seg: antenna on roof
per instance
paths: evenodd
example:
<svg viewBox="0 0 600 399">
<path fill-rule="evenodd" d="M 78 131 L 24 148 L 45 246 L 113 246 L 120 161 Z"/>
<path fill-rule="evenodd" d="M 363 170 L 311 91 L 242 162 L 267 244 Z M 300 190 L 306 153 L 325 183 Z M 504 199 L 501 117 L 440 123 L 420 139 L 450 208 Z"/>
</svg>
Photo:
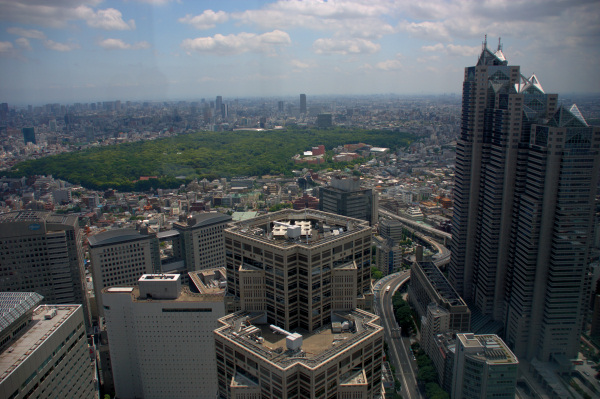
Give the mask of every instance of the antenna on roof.
<svg viewBox="0 0 600 399">
<path fill-rule="evenodd" d="M 498 51 L 501 51 L 502 49 L 501 39 L 499 36 L 498 43 Z"/>
<path fill-rule="evenodd" d="M 484 42 L 482 44 L 482 50 L 485 50 L 487 47 L 487 34 L 485 34 L 484 38 Z"/>
</svg>

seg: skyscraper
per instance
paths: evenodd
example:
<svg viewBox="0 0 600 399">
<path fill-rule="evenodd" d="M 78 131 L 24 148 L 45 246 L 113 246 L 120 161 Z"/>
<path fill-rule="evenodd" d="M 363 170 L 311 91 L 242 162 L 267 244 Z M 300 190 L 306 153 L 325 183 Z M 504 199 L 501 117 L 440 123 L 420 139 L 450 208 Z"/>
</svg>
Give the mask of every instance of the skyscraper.
<svg viewBox="0 0 600 399">
<path fill-rule="evenodd" d="M 219 280 L 206 281 L 206 285 L 198 279 L 197 292 L 192 292 L 188 287 L 182 286 L 180 274 L 152 274 L 141 276 L 136 287 L 112 287 L 103 289 L 106 322 L 116 394 L 121 398 L 215 398 L 217 389 L 216 363 L 213 330 L 219 326 L 218 319 L 225 315 L 224 292 Z M 220 276 L 225 285 L 224 269 L 214 269 L 206 273 Z"/>
<path fill-rule="evenodd" d="M 36 144 L 35 130 L 33 127 L 25 127 L 27 128 L 22 128 L 22 131 L 24 139 L 24 143 L 26 144 L 30 142 L 34 144 Z"/>
<path fill-rule="evenodd" d="M 215 106 L 215 116 L 218 115 L 220 115 L 222 111 L 222 106 L 223 102 L 222 100 L 222 96 L 218 96 L 216 97 Z"/>
<path fill-rule="evenodd" d="M 500 45 L 494 53 L 488 48 L 486 40 L 476 66 L 465 68 L 461 133 L 457 145 L 454 209 L 449 279 L 460 295 L 482 312 L 503 323 L 506 341 L 518 357 L 548 360 L 554 355 L 575 356 L 584 312 L 585 282 L 592 231 L 592 209 L 594 190 L 598 178 L 600 129 L 588 125 L 576 106 L 557 107 L 557 94 L 546 94 L 537 77 L 521 75 L 519 66 L 509 66 Z"/>
<path fill-rule="evenodd" d="M 215 347 L 219 398 L 375 398 L 380 394 L 383 347 L 383 328 L 379 324 L 379 317 L 359 308 L 370 308 L 372 301 L 370 277 L 371 231 L 367 222 L 313 210 L 294 211 L 286 210 L 235 223 L 225 230 L 227 262 L 228 296 L 238 299 L 241 310 L 219 319 L 221 326 L 215 330 Z"/>
<path fill-rule="evenodd" d="M 19 291 L 32 291 L 44 295 L 46 303 L 61 304 L 82 304 L 84 317 L 89 327 L 90 324 L 85 279 L 84 260 L 77 216 L 53 215 L 48 212 L 23 211 L 0 214 L 0 291 L 14 292 Z"/>
<path fill-rule="evenodd" d="M 307 112 L 306 98 L 306 94 L 300 94 L 300 113 L 302 114 L 306 114 Z"/>
</svg>

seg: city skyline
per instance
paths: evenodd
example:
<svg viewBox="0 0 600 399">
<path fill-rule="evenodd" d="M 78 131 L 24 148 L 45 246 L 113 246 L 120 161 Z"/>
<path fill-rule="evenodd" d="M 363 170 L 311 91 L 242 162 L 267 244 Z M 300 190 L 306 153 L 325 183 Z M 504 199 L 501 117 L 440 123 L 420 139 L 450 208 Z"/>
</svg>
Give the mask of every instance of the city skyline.
<svg viewBox="0 0 600 399">
<path fill-rule="evenodd" d="M 600 82 L 594 69 L 599 60 L 600 6 L 594 1 L 581 1 L 574 4 L 556 1 L 464 3 L 440 1 L 412 4 L 406 1 L 346 1 L 330 2 L 314 1 L 228 2 L 149 0 L 131 1 L 67 0 L 45 5 L 22 1 L 0 1 L 0 66 L 4 72 L 0 85 L 3 101 L 18 105 L 63 102 L 114 100 L 178 100 L 223 97 L 312 95 L 413 94 L 461 93 L 460 78 L 463 66 L 475 63 L 486 33 L 489 47 L 495 47 L 499 37 L 514 63 L 528 66 L 522 73 L 543 76 L 549 92 L 572 93 L 600 92 Z"/>
</svg>

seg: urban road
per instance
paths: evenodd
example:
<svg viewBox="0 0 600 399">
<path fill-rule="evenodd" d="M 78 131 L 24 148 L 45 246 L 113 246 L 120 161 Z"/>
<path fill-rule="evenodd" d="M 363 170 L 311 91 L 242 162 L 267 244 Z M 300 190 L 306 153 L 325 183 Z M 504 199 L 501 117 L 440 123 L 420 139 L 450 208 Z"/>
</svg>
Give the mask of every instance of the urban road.
<svg viewBox="0 0 600 399">
<path fill-rule="evenodd" d="M 395 377 L 398 378 L 402 385 L 401 394 L 405 399 L 420 399 L 424 398 L 419 391 L 416 380 L 417 366 L 410 348 L 410 337 L 402 337 L 394 316 L 392 301 L 393 293 L 403 284 L 407 282 L 410 276 L 410 271 L 403 271 L 385 277 L 377 282 L 375 286 L 375 294 L 376 312 L 380 316 L 384 330 L 385 341 L 388 343 L 389 362 L 395 367 Z M 390 290 L 386 292 L 388 285 Z"/>
</svg>

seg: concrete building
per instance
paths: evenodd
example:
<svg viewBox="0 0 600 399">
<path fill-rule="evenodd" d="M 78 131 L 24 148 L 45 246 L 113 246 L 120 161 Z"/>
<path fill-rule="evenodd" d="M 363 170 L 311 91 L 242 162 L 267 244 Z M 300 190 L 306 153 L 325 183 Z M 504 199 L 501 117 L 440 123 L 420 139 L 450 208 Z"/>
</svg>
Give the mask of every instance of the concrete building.
<svg viewBox="0 0 600 399">
<path fill-rule="evenodd" d="M 331 113 L 321 113 L 317 115 L 316 123 L 317 127 L 321 128 L 325 128 L 332 127 L 333 125 L 333 117 Z"/>
<path fill-rule="evenodd" d="M 173 245 L 175 256 L 184 260 L 187 271 L 195 271 L 205 269 L 210 269 L 225 266 L 223 232 L 225 227 L 232 220 L 231 216 L 225 214 L 213 212 L 198 213 L 188 217 L 186 222 L 178 222 L 173 224 L 173 229 L 179 233 L 178 243 L 175 239 Z"/>
<path fill-rule="evenodd" d="M 196 285 L 198 293 L 181 286 L 180 274 L 161 274 L 157 275 L 143 275 L 139 280 L 137 287 L 116 287 L 103 289 L 104 310 L 116 396 L 123 399 L 143 398 L 147 399 L 216 397 L 217 389 L 216 383 L 217 377 L 213 332 L 218 326 L 218 318 L 225 316 L 224 297 L 225 290 L 221 282 Z"/>
<path fill-rule="evenodd" d="M 347 304 L 349 309 L 357 307 L 367 310 L 372 310 L 371 267 L 371 231 L 368 224 L 364 221 L 313 210 L 283 210 L 249 220 L 238 222 L 225 229 L 225 244 L 227 267 L 228 293 L 238 300 L 241 308 L 250 311 L 265 311 L 268 323 L 275 324 L 287 330 L 301 328 L 311 332 L 331 323 L 331 310 L 341 303 Z"/>
<path fill-rule="evenodd" d="M 467 332 L 470 331 L 470 325 L 471 313 L 467 305 L 450 284 L 438 267 L 432 262 L 415 262 L 411 268 L 410 283 L 408 290 L 409 301 L 414 307 L 420 317 L 427 317 L 427 312 L 428 306 L 432 303 L 447 311 L 448 313 L 447 327 L 449 331 Z"/>
<path fill-rule="evenodd" d="M 518 356 L 530 360 L 536 357 L 543 361 L 576 357 L 590 290 L 586 277 L 593 234 L 593 204 L 600 166 L 599 144 L 600 128 L 589 126 L 575 105 L 557 107 L 557 94 L 546 94 L 537 77 L 521 75 L 519 66 L 509 66 L 500 46 L 493 53 L 485 42 L 476 66 L 465 68 L 463 88 L 463 106 L 461 131 L 456 150 L 456 171 L 452 228 L 451 261 L 448 267 L 449 279 L 460 295 L 485 315 L 504 325 L 505 340 Z"/>
<path fill-rule="evenodd" d="M 380 235 L 386 239 L 390 239 L 397 242 L 403 240 L 403 231 L 405 227 L 399 220 L 395 219 L 382 219 L 379 223 L 378 227 Z"/>
<path fill-rule="evenodd" d="M 376 252 L 375 259 L 377 268 L 385 275 L 389 275 L 398 271 L 402 268 L 403 262 L 403 251 L 402 247 L 391 239 L 380 236 L 375 236 L 373 239 L 373 243 L 376 248 Z"/>
<path fill-rule="evenodd" d="M 307 109 L 306 94 L 300 94 L 300 114 L 305 114 L 307 113 Z"/>
<path fill-rule="evenodd" d="M 466 334 L 457 334 L 452 395 L 452 399 L 515 399 L 518 362 L 517 358 L 497 335 L 476 335 L 470 333 Z"/>
<path fill-rule="evenodd" d="M 97 315 L 103 316 L 102 290 L 107 287 L 136 286 L 140 276 L 146 274 L 161 273 L 161 267 L 159 249 L 159 243 L 156 233 L 147 227 L 140 230 L 130 229 L 119 229 L 111 230 L 97 234 L 88 238 L 90 258 L 91 262 L 96 305 Z"/>
<path fill-rule="evenodd" d="M 320 188 L 319 193 L 319 210 L 368 221 L 371 225 L 377 223 L 378 219 L 378 193 L 371 189 L 360 189 L 360 179 L 347 177 L 336 176 L 332 178 L 329 186 Z"/>
<path fill-rule="evenodd" d="M 331 311 L 332 323 L 312 332 L 301 330 L 291 333 L 269 323 L 265 312 L 240 311 L 220 319 L 222 326 L 215 331 L 215 339 L 219 398 L 282 398 L 374 398 L 380 394 L 383 352 L 383 328 L 378 324 L 379 317 L 361 310 Z"/>
<path fill-rule="evenodd" d="M 91 325 L 85 281 L 85 273 L 80 233 L 77 216 L 54 215 L 48 212 L 28 211 L 19 211 L 0 214 L 0 291 L 13 292 L 26 292 L 33 291 L 43 295 L 45 303 L 62 304 L 81 304 L 87 326 Z"/>
<path fill-rule="evenodd" d="M 31 143 L 36 144 L 36 140 L 35 129 L 34 127 L 24 127 L 26 128 L 22 128 L 22 132 L 25 144 Z"/>
<path fill-rule="evenodd" d="M 29 398 L 46 398 L 51 397 L 93 399 L 98 397 L 94 364 L 90 357 L 87 339 L 82 305 L 39 305 L 43 296 L 33 292 L 0 292 L 0 397 L 14 399 Z"/>
</svg>

